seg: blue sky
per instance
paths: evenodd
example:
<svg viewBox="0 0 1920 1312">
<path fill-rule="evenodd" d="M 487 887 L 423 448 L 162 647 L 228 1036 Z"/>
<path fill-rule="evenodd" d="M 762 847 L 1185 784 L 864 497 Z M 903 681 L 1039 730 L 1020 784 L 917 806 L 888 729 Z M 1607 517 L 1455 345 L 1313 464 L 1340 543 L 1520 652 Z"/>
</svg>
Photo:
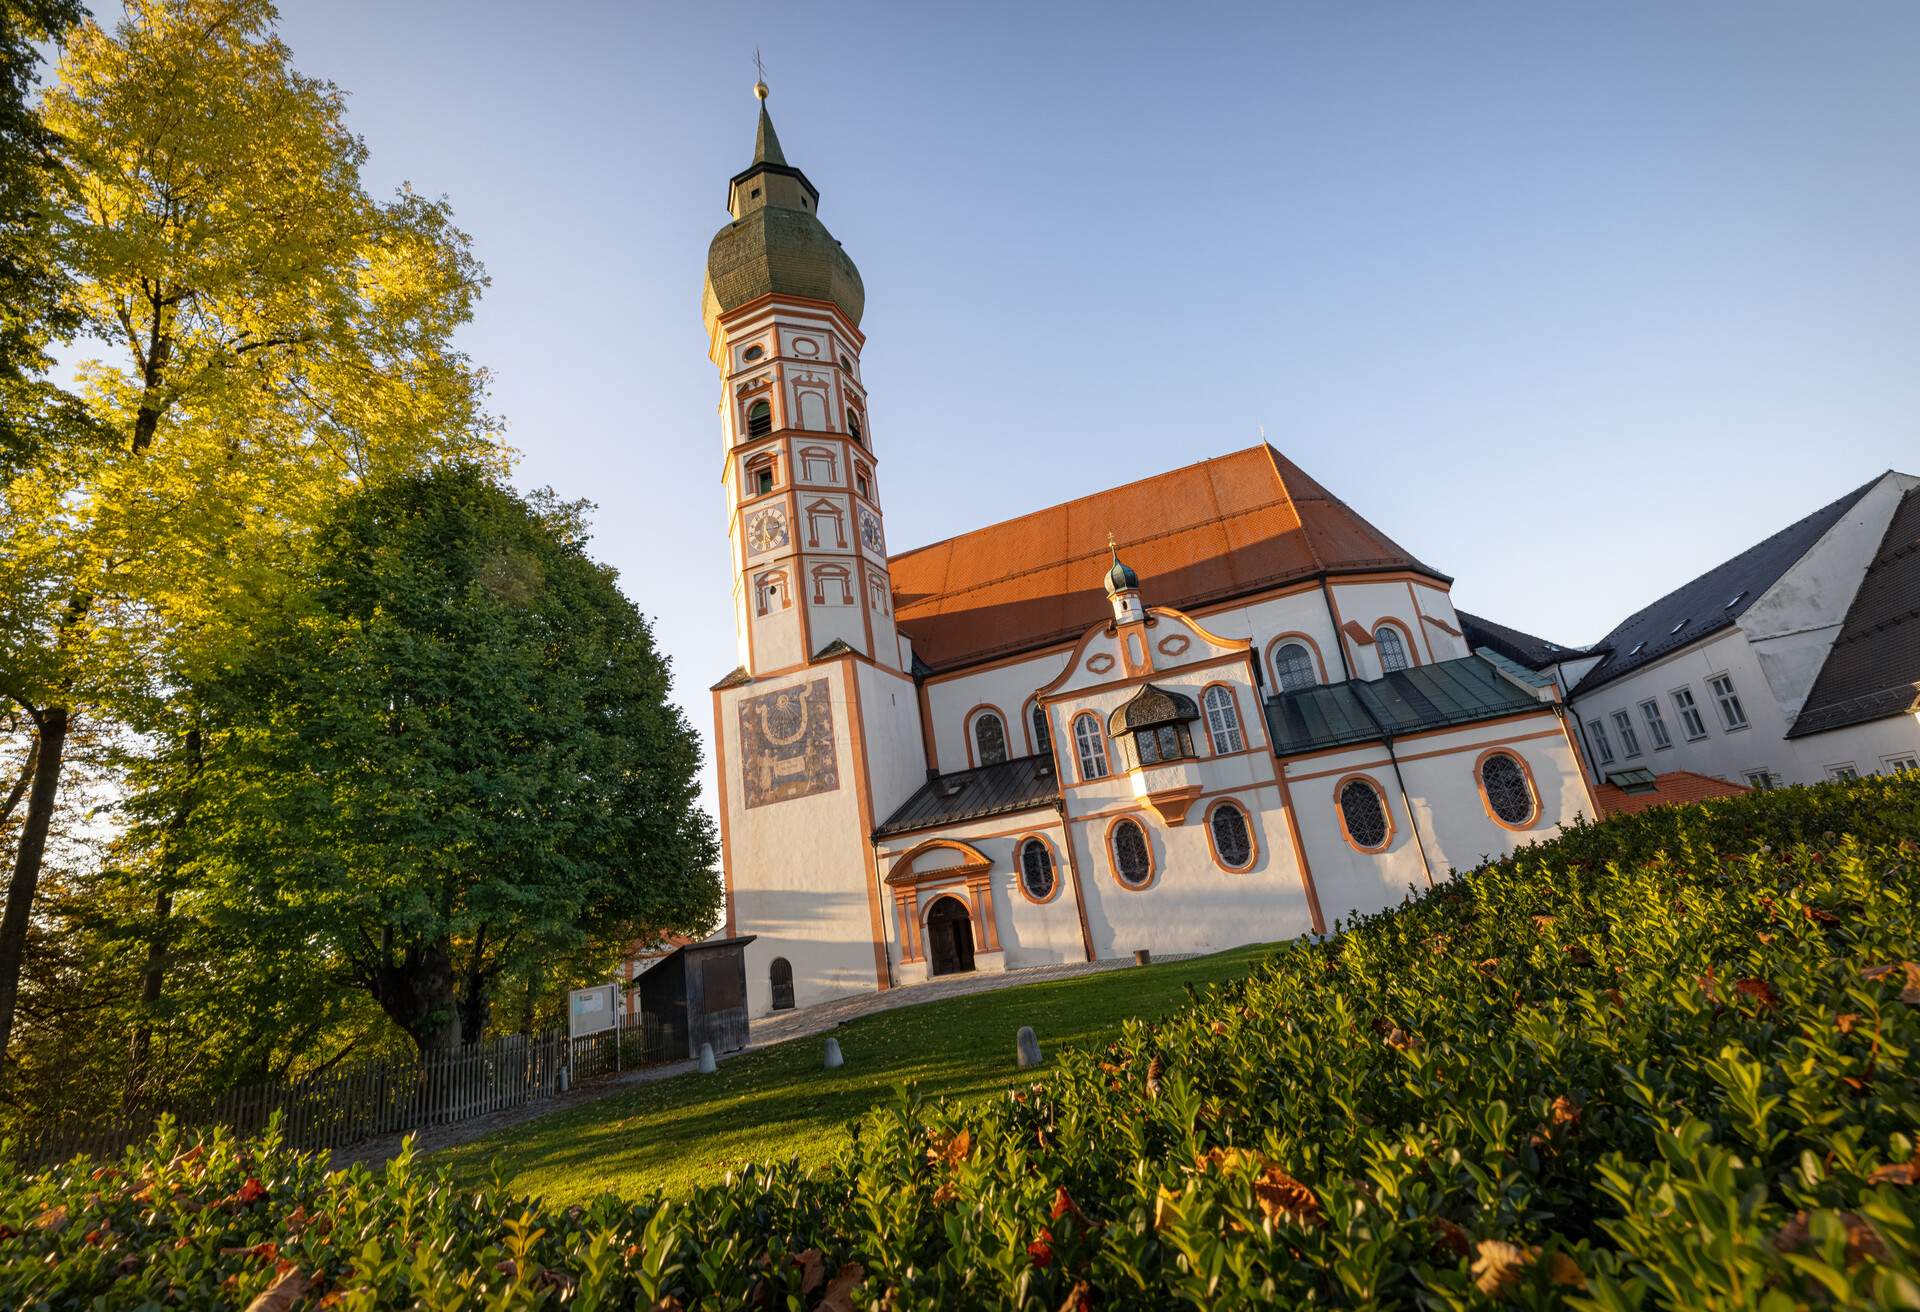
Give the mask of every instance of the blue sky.
<svg viewBox="0 0 1920 1312">
<path fill-rule="evenodd" d="M 751 155 L 753 49 L 762 48 L 785 152 L 822 190 L 821 216 L 860 266 L 868 292 L 864 367 L 891 545 L 902 549 L 1268 438 L 1410 550 L 1456 578 L 1456 603 L 1564 642 L 1587 641 L 1669 588 L 1891 466 L 1920 471 L 1920 77 L 1920 5 L 1732 3 L 1293 3 L 1246 6 L 513 3 L 436 0 L 284 0 L 283 31 L 303 71 L 339 82 L 372 152 L 369 183 L 448 194 L 493 279 L 464 345 L 496 374 L 492 400 L 522 455 L 519 481 L 599 503 L 595 549 L 652 617 L 695 727 L 711 728 L 707 685 L 735 665 L 713 373 L 698 312 L 705 247 L 725 216 L 725 182 Z"/>
</svg>

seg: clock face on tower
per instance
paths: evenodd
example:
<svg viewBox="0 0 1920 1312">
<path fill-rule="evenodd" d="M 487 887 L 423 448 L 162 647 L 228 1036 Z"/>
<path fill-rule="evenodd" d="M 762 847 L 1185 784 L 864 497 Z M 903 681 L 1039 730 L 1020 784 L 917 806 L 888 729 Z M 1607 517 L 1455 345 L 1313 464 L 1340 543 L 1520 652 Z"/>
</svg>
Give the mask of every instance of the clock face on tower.
<svg viewBox="0 0 1920 1312">
<path fill-rule="evenodd" d="M 750 514 L 746 521 L 746 541 L 749 554 L 755 555 L 787 545 L 789 541 L 784 507 L 775 506 L 762 509 Z"/>
<path fill-rule="evenodd" d="M 859 512 L 859 523 L 861 539 L 864 545 L 875 552 L 884 555 L 885 551 L 882 529 L 879 516 L 862 506 Z"/>
</svg>

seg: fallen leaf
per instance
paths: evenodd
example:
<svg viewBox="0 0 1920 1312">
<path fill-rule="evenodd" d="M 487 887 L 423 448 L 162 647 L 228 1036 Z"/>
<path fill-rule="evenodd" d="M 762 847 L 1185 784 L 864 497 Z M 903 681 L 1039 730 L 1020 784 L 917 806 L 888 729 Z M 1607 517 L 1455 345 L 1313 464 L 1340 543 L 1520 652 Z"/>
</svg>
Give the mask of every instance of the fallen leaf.
<svg viewBox="0 0 1920 1312">
<path fill-rule="evenodd" d="M 1476 963 L 1475 970 L 1484 975 L 1492 975 L 1497 969 L 1501 963 L 1499 957 L 1490 957 Z"/>
<path fill-rule="evenodd" d="M 1920 1156 L 1915 1156 L 1904 1163 L 1885 1165 L 1875 1169 L 1868 1178 L 1869 1184 L 1893 1184 L 1910 1186 L 1920 1182 Z"/>
<path fill-rule="evenodd" d="M 803 1296 L 810 1294 L 825 1282 L 826 1272 L 823 1256 L 817 1248 L 809 1248 L 797 1254 L 790 1255 L 788 1261 L 801 1269 L 801 1292 Z"/>
<path fill-rule="evenodd" d="M 935 1206 L 942 1206 L 953 1201 L 959 1195 L 954 1180 L 948 1179 L 943 1181 L 933 1193 L 931 1201 Z"/>
<path fill-rule="evenodd" d="M 1562 1251 L 1556 1251 L 1550 1256 L 1548 1266 L 1548 1278 L 1553 1284 L 1575 1288 L 1585 1288 L 1588 1281 L 1584 1272 L 1571 1256 Z"/>
<path fill-rule="evenodd" d="M 1161 1077 L 1164 1068 L 1161 1057 L 1156 1054 L 1150 1061 L 1147 1068 L 1145 1080 L 1145 1091 L 1150 1098 L 1157 1099 L 1160 1087 Z"/>
<path fill-rule="evenodd" d="M 1564 951 L 1570 962 L 1575 965 L 1584 966 L 1592 965 L 1594 960 L 1589 950 L 1583 945 L 1576 943 L 1565 947 Z"/>
<path fill-rule="evenodd" d="M 1779 1009 L 1780 999 L 1768 981 L 1757 977 L 1746 977 L 1737 981 L 1733 986 L 1735 991 L 1750 996 L 1759 1007 L 1769 1010 Z"/>
<path fill-rule="evenodd" d="M 1210 1027 L 1210 1032 L 1216 1035 L 1226 1035 L 1229 1031 L 1229 1026 L 1222 1020 L 1215 1020 Z"/>
<path fill-rule="evenodd" d="M 1431 1217 L 1428 1224 L 1436 1233 L 1435 1245 L 1456 1258 L 1468 1256 L 1472 1249 L 1470 1236 L 1464 1228 L 1451 1220 L 1441 1217 Z"/>
<path fill-rule="evenodd" d="M 841 1266 L 828 1285 L 825 1294 L 813 1312 L 856 1312 L 851 1291 L 859 1285 L 864 1278 L 864 1268 L 856 1263 L 848 1263 Z"/>
<path fill-rule="evenodd" d="M 265 1290 L 253 1299 L 247 1306 L 246 1312 L 287 1312 L 305 1295 L 309 1283 L 305 1274 L 296 1268 L 284 1272 Z"/>
<path fill-rule="evenodd" d="M 1048 1229 L 1043 1228 L 1036 1239 L 1027 1245 L 1027 1252 L 1032 1265 L 1043 1270 L 1052 1264 L 1053 1258 L 1051 1243 L 1052 1237 Z"/>
<path fill-rule="evenodd" d="M 63 1203 L 39 1213 L 32 1224 L 35 1229 L 56 1233 L 65 1228 L 69 1220 L 69 1210 L 67 1205 Z"/>
<path fill-rule="evenodd" d="M 1531 918 L 1536 928 L 1543 930 L 1553 925 L 1556 921 L 1555 916 L 1544 914 L 1535 914 Z"/>
<path fill-rule="evenodd" d="M 1056 1221 L 1070 1214 L 1078 1221 L 1084 1224 L 1087 1219 L 1077 1206 L 1064 1186 L 1058 1186 L 1050 1211 L 1051 1218 Z"/>
<path fill-rule="evenodd" d="M 1810 904 L 1802 904 L 1802 914 L 1807 920 L 1820 924 L 1834 924 L 1839 923 L 1839 916 L 1822 908 L 1816 907 Z"/>
<path fill-rule="evenodd" d="M 1085 1281 L 1077 1281 L 1060 1306 L 1059 1312 L 1093 1312 L 1093 1305 L 1089 1284 Z"/>
<path fill-rule="evenodd" d="M 1498 1240 L 1480 1240 L 1471 1271 L 1480 1292 L 1491 1297 L 1501 1297 L 1513 1291 L 1537 1257 L 1537 1250 Z"/>
<path fill-rule="evenodd" d="M 1394 1026 L 1385 1038 L 1385 1043 L 1396 1050 L 1408 1052 L 1417 1052 L 1424 1046 L 1424 1042 L 1416 1035 L 1411 1035 Z"/>
<path fill-rule="evenodd" d="M 1862 1013 L 1841 1013 L 1835 1017 L 1835 1027 L 1841 1034 L 1851 1033 L 1857 1024 L 1862 1018 Z"/>
<path fill-rule="evenodd" d="M 1580 1124 L 1583 1113 L 1582 1104 L 1575 1098 L 1569 1095 L 1563 1094 L 1555 1097 L 1550 1110 L 1550 1121 L 1556 1127 L 1574 1128 Z"/>
</svg>

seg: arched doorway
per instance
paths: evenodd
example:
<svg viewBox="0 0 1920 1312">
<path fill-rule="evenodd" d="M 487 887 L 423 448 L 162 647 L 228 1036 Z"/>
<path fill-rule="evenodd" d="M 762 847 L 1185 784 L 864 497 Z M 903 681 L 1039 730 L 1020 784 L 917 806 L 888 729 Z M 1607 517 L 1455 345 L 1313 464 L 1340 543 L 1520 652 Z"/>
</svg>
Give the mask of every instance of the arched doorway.
<svg viewBox="0 0 1920 1312">
<path fill-rule="evenodd" d="M 974 936 L 970 912 L 960 900 L 951 896 L 942 896 L 935 901 L 927 916 L 926 929 L 926 943 L 932 976 L 970 972 L 974 969 Z"/>
<path fill-rule="evenodd" d="M 778 957 L 773 959 L 770 966 L 771 1004 L 773 1010 L 792 1009 L 795 1004 L 792 966 L 785 957 Z"/>
</svg>

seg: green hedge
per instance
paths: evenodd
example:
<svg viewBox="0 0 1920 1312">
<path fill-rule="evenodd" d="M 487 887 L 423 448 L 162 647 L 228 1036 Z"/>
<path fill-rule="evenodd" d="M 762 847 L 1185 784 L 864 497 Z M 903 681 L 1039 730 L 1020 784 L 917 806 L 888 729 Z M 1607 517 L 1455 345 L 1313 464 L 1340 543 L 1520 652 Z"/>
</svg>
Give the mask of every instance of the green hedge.
<svg viewBox="0 0 1920 1312">
<path fill-rule="evenodd" d="M 1067 1054 L 1028 1089 L 983 1103 L 927 1106 L 907 1096 L 868 1115 L 838 1161 L 809 1175 L 774 1165 L 676 1199 L 614 1200 L 562 1211 L 494 1189 L 462 1191 L 413 1160 L 330 1174 L 322 1158 L 217 1136 L 198 1142 L 172 1131 L 106 1165 L 82 1160 L 42 1175 L 0 1174 L 0 1306 L 124 1308 L 241 1305 L 371 1308 L 1122 1308 L 1310 1306 L 1672 1308 L 1920 1305 L 1920 1082 L 1912 1057 L 1920 1015 L 1920 774 L 1764 794 L 1588 826 L 1454 881 L 1419 902 L 1356 922 L 1333 942 L 1290 946 L 1246 981 L 1213 990 L 1159 1023 L 1133 1022 L 1108 1050 Z"/>
</svg>

